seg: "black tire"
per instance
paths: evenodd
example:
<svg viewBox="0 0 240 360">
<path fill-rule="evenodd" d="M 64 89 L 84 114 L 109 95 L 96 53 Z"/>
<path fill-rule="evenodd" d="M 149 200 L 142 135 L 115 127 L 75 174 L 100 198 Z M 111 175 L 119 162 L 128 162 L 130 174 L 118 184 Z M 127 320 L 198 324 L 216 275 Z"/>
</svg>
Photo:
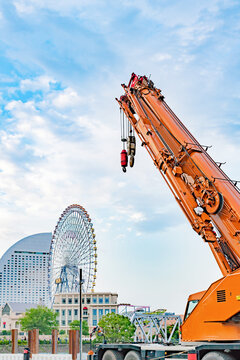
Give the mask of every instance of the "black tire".
<svg viewBox="0 0 240 360">
<path fill-rule="evenodd" d="M 142 360 L 142 358 L 139 352 L 135 351 L 129 351 L 126 355 L 124 359 L 125 360 Z"/>
<path fill-rule="evenodd" d="M 123 354 L 115 350 L 107 350 L 104 354 L 102 358 L 102 360 L 123 360 Z"/>
<path fill-rule="evenodd" d="M 216 351 L 212 351 L 214 352 L 210 352 L 205 355 L 202 359 L 203 360 L 237 360 L 232 355 L 222 352 Z"/>
</svg>

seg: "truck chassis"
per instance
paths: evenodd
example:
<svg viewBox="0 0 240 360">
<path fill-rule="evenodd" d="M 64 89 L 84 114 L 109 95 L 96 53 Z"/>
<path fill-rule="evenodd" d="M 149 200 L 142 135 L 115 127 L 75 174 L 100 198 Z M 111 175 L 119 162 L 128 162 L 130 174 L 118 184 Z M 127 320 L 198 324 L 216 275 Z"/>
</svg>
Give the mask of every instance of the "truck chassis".
<svg viewBox="0 0 240 360">
<path fill-rule="evenodd" d="M 173 345 L 151 344 L 137 344 L 133 343 L 129 344 L 101 344 L 97 349 L 95 355 L 95 360 L 167 360 L 169 359 L 174 360 L 178 359 L 199 360 L 236 360 L 240 359 L 240 342 L 228 343 L 202 343 L 186 345 Z"/>
</svg>

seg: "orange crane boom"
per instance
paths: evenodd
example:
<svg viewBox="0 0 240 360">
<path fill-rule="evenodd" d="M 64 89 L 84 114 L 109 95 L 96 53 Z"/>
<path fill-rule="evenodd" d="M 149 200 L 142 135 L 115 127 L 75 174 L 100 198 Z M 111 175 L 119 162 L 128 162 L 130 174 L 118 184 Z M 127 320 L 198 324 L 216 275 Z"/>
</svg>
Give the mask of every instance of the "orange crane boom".
<svg viewBox="0 0 240 360">
<path fill-rule="evenodd" d="M 219 324 L 235 322 L 237 314 L 240 310 L 240 192 L 235 183 L 224 173 L 220 167 L 209 155 L 206 148 L 199 143 L 168 106 L 160 90 L 156 88 L 151 80 L 144 76 L 138 76 L 133 73 L 128 85 L 122 85 L 125 93 L 118 101 L 120 107 L 151 157 L 155 165 L 159 170 L 192 227 L 208 244 L 219 266 L 224 278 L 211 285 L 207 291 L 190 296 L 185 316 L 185 321 L 182 327 L 183 338 L 187 341 L 218 340 L 233 340 L 240 339 L 240 329 L 234 325 L 226 327 L 223 332 L 219 330 Z M 227 306 L 214 309 L 215 302 L 219 305 L 225 304 Z M 124 139 L 131 143 L 133 137 L 131 133 L 129 139 Z M 195 304 L 194 311 L 189 312 L 189 308 Z M 194 326 L 201 329 L 193 331 Z M 221 310 L 221 316 L 216 313 Z M 126 167 L 126 162 L 123 166 L 124 171 Z"/>
</svg>

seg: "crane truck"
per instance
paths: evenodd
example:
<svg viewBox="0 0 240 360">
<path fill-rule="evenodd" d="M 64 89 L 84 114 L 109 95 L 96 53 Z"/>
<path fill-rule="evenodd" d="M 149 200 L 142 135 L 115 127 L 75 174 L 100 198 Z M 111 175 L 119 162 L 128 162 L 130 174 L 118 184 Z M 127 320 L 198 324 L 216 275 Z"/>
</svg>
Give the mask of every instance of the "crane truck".
<svg viewBox="0 0 240 360">
<path fill-rule="evenodd" d="M 132 360 L 185 358 L 189 360 L 235 360 L 240 359 L 240 191 L 236 182 L 230 179 L 223 171 L 220 163 L 216 163 L 210 156 L 207 148 L 199 143 L 166 103 L 160 89 L 156 88 L 151 80 L 145 76 L 138 76 L 133 72 L 128 85 L 122 84 L 125 93 L 117 101 L 119 105 L 122 119 L 122 133 L 123 149 L 121 153 L 121 163 L 124 173 L 128 165 L 133 166 L 136 146 L 135 133 L 140 137 L 141 144 L 148 152 L 154 164 L 162 176 L 193 229 L 209 247 L 222 273 L 222 277 L 211 284 L 207 290 L 196 293 L 189 296 L 181 329 L 181 344 L 177 346 L 166 346 L 158 344 L 133 344 L 101 345 L 97 353 L 98 360 Z"/>
</svg>

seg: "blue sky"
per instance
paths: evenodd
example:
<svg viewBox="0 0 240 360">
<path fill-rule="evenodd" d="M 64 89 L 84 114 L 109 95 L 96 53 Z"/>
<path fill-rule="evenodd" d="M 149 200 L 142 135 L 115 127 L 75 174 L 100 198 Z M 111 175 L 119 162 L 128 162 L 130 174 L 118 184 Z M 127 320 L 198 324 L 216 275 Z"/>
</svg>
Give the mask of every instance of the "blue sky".
<svg viewBox="0 0 240 360">
<path fill-rule="evenodd" d="M 209 151 L 216 161 L 227 161 L 224 169 L 231 178 L 240 179 L 240 117 L 239 113 L 240 103 L 240 27 L 239 22 L 240 6 L 238 1 L 172 1 L 122 0 L 116 1 L 36 0 L 1 0 L 0 5 L 0 177 L 0 198 L 1 254 L 18 239 L 37 232 L 52 231 L 62 211 L 71 203 L 79 203 L 87 209 L 93 221 L 98 241 L 98 274 L 96 290 L 117 291 L 121 302 L 165 308 L 178 313 L 183 313 L 188 294 L 205 289 L 221 275 L 207 245 L 191 229 L 144 149 L 138 146 L 135 167 L 123 175 L 120 168 L 119 155 L 121 150 L 118 107 L 114 99 L 122 94 L 120 83 L 127 83 L 132 72 L 150 75 L 156 86 L 161 88 L 169 105 L 203 145 L 214 145 Z"/>
</svg>

